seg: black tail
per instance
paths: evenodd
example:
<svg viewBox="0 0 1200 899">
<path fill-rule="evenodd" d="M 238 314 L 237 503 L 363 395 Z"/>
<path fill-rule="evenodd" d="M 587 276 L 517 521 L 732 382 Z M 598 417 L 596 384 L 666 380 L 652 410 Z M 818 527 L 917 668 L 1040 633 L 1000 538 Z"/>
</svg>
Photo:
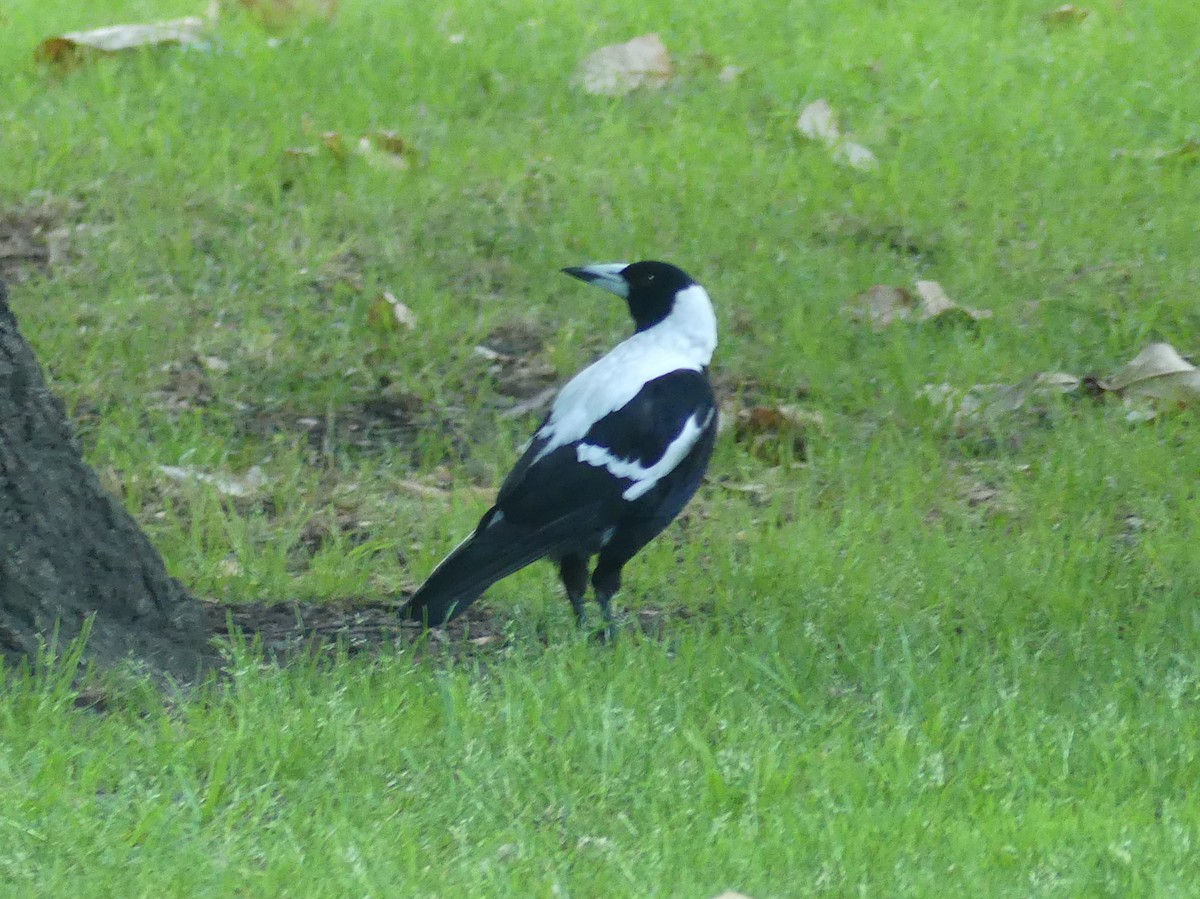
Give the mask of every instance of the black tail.
<svg viewBox="0 0 1200 899">
<path fill-rule="evenodd" d="M 439 626 L 461 614 L 495 582 L 558 550 L 578 537 L 578 517 L 575 513 L 544 527 L 530 528 L 508 523 L 501 512 L 493 508 L 483 518 L 476 531 L 445 558 L 400 612 L 405 618 L 422 622 L 429 627 Z"/>
</svg>

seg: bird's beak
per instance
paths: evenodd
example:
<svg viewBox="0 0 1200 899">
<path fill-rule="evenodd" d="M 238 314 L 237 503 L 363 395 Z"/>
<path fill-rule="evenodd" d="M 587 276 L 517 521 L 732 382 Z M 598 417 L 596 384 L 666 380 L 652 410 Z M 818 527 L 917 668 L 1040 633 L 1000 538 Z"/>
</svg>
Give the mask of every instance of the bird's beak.
<svg viewBox="0 0 1200 899">
<path fill-rule="evenodd" d="M 563 272 L 574 277 L 604 289 L 620 297 L 627 299 L 629 294 L 629 286 L 621 273 L 628 267 L 627 263 L 611 263 L 607 264 L 596 264 L 579 267 L 564 268 Z"/>
</svg>

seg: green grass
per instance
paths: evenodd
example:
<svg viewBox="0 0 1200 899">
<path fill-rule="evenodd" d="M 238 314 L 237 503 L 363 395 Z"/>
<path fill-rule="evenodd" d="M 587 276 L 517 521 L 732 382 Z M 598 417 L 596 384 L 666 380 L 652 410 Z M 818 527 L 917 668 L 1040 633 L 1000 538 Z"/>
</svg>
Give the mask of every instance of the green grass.
<svg viewBox="0 0 1200 899">
<path fill-rule="evenodd" d="M 64 30 L 193 13 L 196 3 L 13 1 L 0 14 L 0 213 L 46 204 L 74 233 L 62 262 L 13 286 L 13 307 L 78 424 L 88 458 L 150 533 L 174 573 L 201 594 L 231 601 L 383 596 L 417 580 L 475 521 L 533 421 L 497 418 L 504 401 L 473 348 L 500 324 L 528 320 L 546 339 L 540 357 L 566 378 L 626 332 L 619 306 L 555 273 L 563 265 L 651 256 L 676 261 L 709 286 L 721 317 L 720 378 L 787 402 L 801 384 L 827 423 L 805 466 L 772 468 L 726 432 L 693 513 L 629 566 L 622 604 L 694 608 L 659 641 L 630 635 L 610 651 L 578 640 L 549 568 L 537 567 L 496 586 L 486 600 L 510 631 L 506 649 L 455 662 L 421 661 L 406 650 L 278 670 L 235 650 L 231 685 L 177 702 L 122 685 L 103 714 L 75 710 L 69 674 L 5 672 L 0 705 L 0 891 L 5 895 L 714 895 L 729 887 L 754 895 L 1182 895 L 1196 892 L 1200 835 L 1200 565 L 1195 412 L 1130 426 L 1116 403 L 1070 402 L 961 435 L 915 393 L 927 383 L 1015 382 L 1038 370 L 1109 374 L 1153 339 L 1200 352 L 1199 167 L 1137 154 L 1196 141 L 1200 71 L 1192 0 L 1096 5 L 1082 26 L 1047 28 L 1041 3 L 561 3 L 388 4 L 346 0 L 337 20 L 270 46 L 248 22 L 227 21 L 207 49 L 134 55 L 55 75 L 32 61 L 37 41 Z M 680 75 L 667 89 L 610 101 L 570 89 L 571 72 L 590 49 L 657 29 L 675 56 Z M 976 329 L 901 326 L 878 334 L 844 315 L 846 301 L 874 283 L 907 284 L 935 278 L 958 300 L 996 313 Z M 347 421 L 364 402 L 407 394 L 418 398 L 417 434 L 358 447 L 337 429 L 321 454 L 295 419 Z M 327 130 L 350 136 L 395 128 L 416 151 L 407 172 L 284 156 Z M 876 174 L 844 169 L 793 131 L 800 107 L 825 96 L 882 163 Z M 166 481 L 159 464 L 241 473 L 259 464 L 271 482 L 251 503 Z M 418 330 L 379 335 L 368 310 L 386 288 L 416 312 Z M 224 360 L 199 403 L 178 369 L 209 355 Z M 354 522 L 309 553 L 299 537 L 339 513 Z M 435 471 L 454 486 L 445 501 L 401 489 Z M 965 492 L 978 483 L 1000 492 L 974 507 Z M 725 486 L 765 484 L 766 502 Z M 728 85 L 715 75 L 727 63 L 747 70 Z"/>
</svg>

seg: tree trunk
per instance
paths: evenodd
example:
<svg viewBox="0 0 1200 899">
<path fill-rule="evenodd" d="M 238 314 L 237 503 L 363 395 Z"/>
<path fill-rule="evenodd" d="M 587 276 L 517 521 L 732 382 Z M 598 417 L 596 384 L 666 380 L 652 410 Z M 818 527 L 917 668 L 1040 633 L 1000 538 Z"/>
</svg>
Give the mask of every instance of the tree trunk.
<svg viewBox="0 0 1200 899">
<path fill-rule="evenodd" d="M 34 353 L 20 333 L 0 281 L 0 654 L 11 660 L 36 655 L 41 640 L 49 641 L 57 628 L 59 647 L 77 636 L 88 618 L 95 615 L 83 658 L 105 667 L 133 655 L 157 674 L 168 674 L 181 681 L 194 681 L 209 657 L 201 604 L 167 573 L 162 559 L 121 504 L 108 494 L 86 462 L 62 404 L 47 388 Z"/>
</svg>

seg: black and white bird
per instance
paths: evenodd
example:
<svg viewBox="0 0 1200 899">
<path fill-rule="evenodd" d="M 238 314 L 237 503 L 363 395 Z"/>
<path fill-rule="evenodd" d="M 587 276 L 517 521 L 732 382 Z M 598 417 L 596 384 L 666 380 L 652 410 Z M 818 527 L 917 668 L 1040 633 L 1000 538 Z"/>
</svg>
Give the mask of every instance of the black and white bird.
<svg viewBox="0 0 1200 899">
<path fill-rule="evenodd" d="M 564 272 L 626 299 L 636 332 L 565 385 L 527 449 L 501 486 L 495 504 L 482 518 L 474 532 L 438 565 L 404 609 L 405 616 L 436 627 L 458 616 L 493 583 L 543 557 L 555 561 L 578 622 L 583 626 L 590 558 L 599 555 L 590 579 L 605 622 L 604 637 L 614 636 L 610 602 L 620 586 L 623 566 L 678 515 L 698 488 L 713 450 L 718 414 L 706 372 L 717 343 L 715 314 L 706 290 L 678 268 L 658 261 L 568 267 Z"/>
</svg>

